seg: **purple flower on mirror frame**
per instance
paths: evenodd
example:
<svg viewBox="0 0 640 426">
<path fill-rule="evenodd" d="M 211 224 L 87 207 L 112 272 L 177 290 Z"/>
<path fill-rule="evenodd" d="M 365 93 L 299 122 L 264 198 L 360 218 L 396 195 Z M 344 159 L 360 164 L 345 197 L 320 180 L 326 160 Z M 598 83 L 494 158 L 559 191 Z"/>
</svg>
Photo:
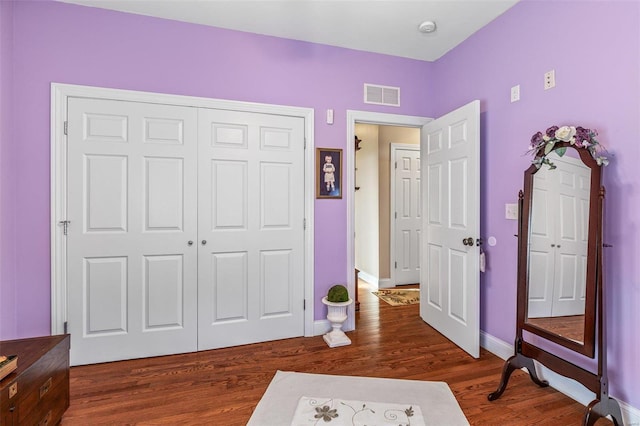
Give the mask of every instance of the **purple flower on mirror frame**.
<svg viewBox="0 0 640 426">
<path fill-rule="evenodd" d="M 531 147 L 532 149 L 535 148 L 541 144 L 544 143 L 543 136 L 544 135 L 540 132 L 538 132 L 532 136 L 531 141 Z"/>
<path fill-rule="evenodd" d="M 596 135 L 595 131 L 594 133 L 591 129 L 586 129 L 583 127 L 578 126 L 577 128 L 576 126 L 576 142 L 581 145 L 586 147 L 587 146 L 592 144 L 594 142 L 590 139 Z M 585 144 L 586 141 L 586 146 Z"/>
<path fill-rule="evenodd" d="M 553 138 L 555 137 L 555 132 L 560 128 L 557 126 L 550 126 L 546 131 L 546 136 Z"/>
</svg>

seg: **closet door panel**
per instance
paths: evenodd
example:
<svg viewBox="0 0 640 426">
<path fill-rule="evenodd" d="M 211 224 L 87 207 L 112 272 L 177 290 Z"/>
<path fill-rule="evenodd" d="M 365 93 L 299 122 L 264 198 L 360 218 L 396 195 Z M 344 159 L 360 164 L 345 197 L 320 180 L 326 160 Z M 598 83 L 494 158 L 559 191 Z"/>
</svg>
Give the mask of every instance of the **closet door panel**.
<svg viewBox="0 0 640 426">
<path fill-rule="evenodd" d="M 197 238 L 197 109 L 186 107 L 100 99 L 70 98 L 68 104 L 68 225 L 67 250 L 68 331 L 71 335 L 71 364 L 76 365 L 195 351 L 197 346 L 197 246 L 187 244 Z"/>
<path fill-rule="evenodd" d="M 300 118 L 254 113 L 201 109 L 199 113 L 199 244 L 198 278 L 199 292 L 199 314 L 198 348 L 202 350 L 300 336 L 304 334 L 303 301 L 304 288 L 303 254 L 304 232 L 303 226 L 304 210 L 304 121 Z"/>
</svg>

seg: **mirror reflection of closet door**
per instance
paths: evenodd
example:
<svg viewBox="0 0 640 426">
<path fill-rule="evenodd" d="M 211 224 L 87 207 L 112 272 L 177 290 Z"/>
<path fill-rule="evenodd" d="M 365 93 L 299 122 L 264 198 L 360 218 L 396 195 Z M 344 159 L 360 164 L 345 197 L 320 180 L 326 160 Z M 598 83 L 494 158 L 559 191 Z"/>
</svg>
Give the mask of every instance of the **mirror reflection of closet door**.
<svg viewBox="0 0 640 426">
<path fill-rule="evenodd" d="M 554 159 L 557 168 L 552 170 L 541 168 L 534 176 L 530 247 L 529 253 L 531 266 L 530 270 L 528 316 L 530 318 L 584 315 L 589 212 L 590 170 L 578 160 L 569 157 L 559 158 Z"/>
</svg>

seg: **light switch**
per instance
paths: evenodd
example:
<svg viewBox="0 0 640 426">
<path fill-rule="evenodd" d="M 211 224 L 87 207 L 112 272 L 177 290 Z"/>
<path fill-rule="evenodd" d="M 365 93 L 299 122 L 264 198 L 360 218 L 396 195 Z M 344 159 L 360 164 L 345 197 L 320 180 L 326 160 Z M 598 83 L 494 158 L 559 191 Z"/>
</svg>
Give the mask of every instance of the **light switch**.
<svg viewBox="0 0 640 426">
<path fill-rule="evenodd" d="M 334 120 L 334 110 L 332 109 L 327 109 L 326 116 L 326 120 L 327 124 L 333 124 Z"/>
<path fill-rule="evenodd" d="M 513 220 L 517 220 L 518 218 L 518 204 L 512 204 L 508 203 L 506 204 L 505 205 L 505 218 L 508 219 Z"/>
<path fill-rule="evenodd" d="M 516 102 L 520 100 L 520 85 L 516 85 L 511 88 L 511 103 Z"/>
</svg>

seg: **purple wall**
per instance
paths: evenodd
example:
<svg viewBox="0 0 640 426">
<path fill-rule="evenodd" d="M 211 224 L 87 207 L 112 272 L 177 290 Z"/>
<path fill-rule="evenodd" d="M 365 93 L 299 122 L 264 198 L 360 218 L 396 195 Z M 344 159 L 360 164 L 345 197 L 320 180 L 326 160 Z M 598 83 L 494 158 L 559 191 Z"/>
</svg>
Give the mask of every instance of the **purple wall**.
<svg viewBox="0 0 640 426">
<path fill-rule="evenodd" d="M 484 238 L 494 235 L 499 243 L 494 247 L 487 247 L 488 271 L 483 277 L 481 287 L 481 329 L 511 344 L 515 334 L 516 268 L 516 244 L 517 222 L 504 219 L 504 204 L 516 202 L 518 192 L 523 186 L 523 173 L 530 163 L 530 157 L 524 155 L 532 135 L 552 125 L 578 125 L 599 130 L 599 141 L 612 153 L 612 163 L 603 170 L 606 193 L 605 241 L 614 245 L 605 253 L 605 283 L 608 289 L 608 351 L 611 394 L 636 407 L 640 407 L 640 365 L 637 361 L 640 345 L 637 332 L 640 321 L 638 306 L 640 301 L 640 234 L 638 214 L 640 210 L 639 174 L 640 154 L 640 3 L 636 1 L 578 2 L 551 1 L 545 2 L 524 0 L 435 63 L 437 116 L 473 99 L 481 99 L 482 123 L 482 226 Z M 543 74 L 552 68 L 556 71 L 556 87 L 547 91 L 543 90 Z M 521 101 L 510 104 L 510 88 L 517 84 L 521 85 Z"/>
<path fill-rule="evenodd" d="M 20 2 L 13 5 L 14 29 L 14 128 L 18 129 L 11 161 L 17 165 L 13 180 L 17 190 L 15 203 L 2 203 L 2 213 L 10 215 L 17 211 L 15 235 L 3 236 L 3 243 L 15 245 L 15 280 L 2 281 L 3 292 L 16 292 L 17 311 L 3 309 L 3 323 L 17 323 L 17 335 L 24 337 L 50 333 L 49 138 L 50 83 L 55 82 L 307 107 L 316 110 L 315 146 L 346 148 L 346 109 L 351 109 L 425 116 L 432 112 L 427 84 L 433 64 L 419 61 L 256 35 L 55 2 Z M 315 317 L 324 319 L 326 311 L 320 300 L 330 285 L 347 281 L 346 248 L 346 199 L 338 200 L 317 200 L 315 207 L 315 293 Z M 362 101 L 364 82 L 402 87 L 402 108 L 366 106 Z M 327 107 L 335 109 L 335 125 L 323 123 Z M 0 337 L 12 336 L 10 332 L 1 332 Z"/>
<path fill-rule="evenodd" d="M 131 15 L 59 3 L 41 2 L 17 2 L 11 7 L 0 1 L 1 58 L 13 58 L 14 76 L 4 61 L 0 73 L 2 117 L 2 177 L 0 215 L 2 222 L 0 338 L 48 334 L 50 325 L 49 158 L 49 90 L 51 82 L 78 84 L 308 107 L 316 109 L 315 138 L 316 146 L 346 148 L 346 108 L 412 115 L 436 116 L 477 98 L 482 101 L 482 236 L 495 236 L 499 244 L 487 249 L 489 268 L 482 281 L 482 330 L 510 343 L 515 331 L 516 223 L 504 219 L 504 203 L 515 202 L 529 158 L 524 156 L 531 134 L 554 124 L 575 124 L 598 129 L 602 141 L 615 157 L 605 172 L 607 218 L 606 240 L 615 246 L 606 255 L 606 282 L 609 287 L 609 352 L 612 395 L 640 407 L 640 367 L 633 359 L 640 350 L 637 337 L 639 288 L 638 172 L 633 167 L 640 162 L 638 120 L 640 116 L 640 7 L 638 2 L 540 2 L 524 0 L 434 64 Z M 318 297 L 332 284 L 346 281 L 346 199 L 315 201 L 316 256 L 316 319 L 325 315 Z M 375 107 L 361 103 L 363 82 L 402 87 L 402 108 Z M 552 68 L 556 70 L 557 88 L 542 91 L 542 74 Z M 520 83 L 522 101 L 509 103 L 509 88 Z M 324 124 L 324 110 L 333 107 L 337 121 L 332 126 Z"/>
<path fill-rule="evenodd" d="M 13 160 L 14 144 L 12 138 L 12 116 L 13 70 L 12 64 L 13 48 L 13 2 L 0 2 L 0 335 L 4 338 L 12 338 L 17 337 L 16 317 L 15 257 L 13 244 L 15 240 L 15 202 L 16 188 L 15 181 L 16 165 Z"/>
</svg>

